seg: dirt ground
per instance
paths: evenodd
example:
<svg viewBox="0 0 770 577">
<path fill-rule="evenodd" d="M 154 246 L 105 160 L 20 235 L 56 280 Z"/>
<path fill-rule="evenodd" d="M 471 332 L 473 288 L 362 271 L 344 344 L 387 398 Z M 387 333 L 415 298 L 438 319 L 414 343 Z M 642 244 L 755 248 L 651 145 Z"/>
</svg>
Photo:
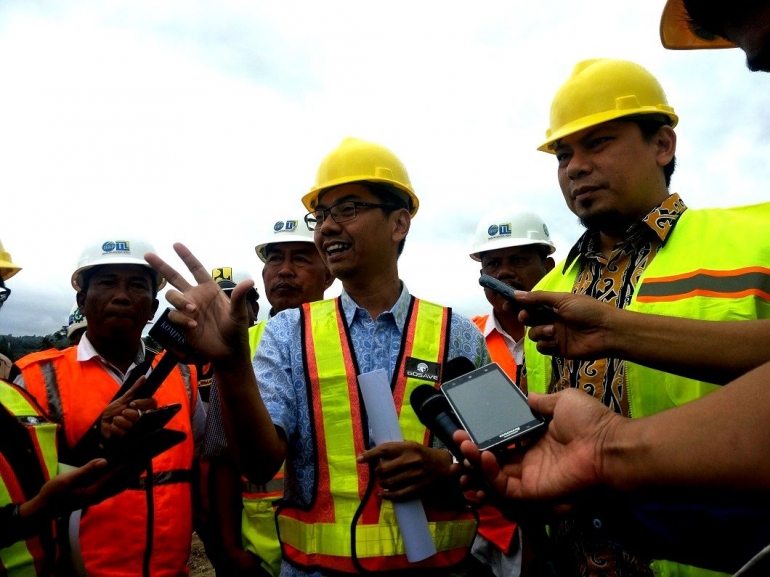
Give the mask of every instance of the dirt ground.
<svg viewBox="0 0 770 577">
<path fill-rule="evenodd" d="M 215 577 L 215 572 L 208 559 L 206 556 L 202 542 L 196 533 L 193 533 L 193 535 L 190 558 L 188 562 L 191 577 Z"/>
</svg>

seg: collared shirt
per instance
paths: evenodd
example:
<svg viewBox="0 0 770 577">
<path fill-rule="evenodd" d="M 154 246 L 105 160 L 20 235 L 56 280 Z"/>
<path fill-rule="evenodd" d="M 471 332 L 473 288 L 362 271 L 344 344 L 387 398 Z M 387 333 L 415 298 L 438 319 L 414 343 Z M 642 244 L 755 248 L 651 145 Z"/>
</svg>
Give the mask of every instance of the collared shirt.
<svg viewBox="0 0 770 577">
<path fill-rule="evenodd" d="M 254 366 L 262 398 L 275 425 L 282 428 L 288 440 L 285 474 L 285 498 L 299 505 L 307 505 L 311 501 L 315 475 L 313 434 L 309 408 L 302 349 L 303 345 L 299 309 L 291 309 L 279 313 L 267 325 L 254 360 Z M 361 374 L 378 369 L 386 370 L 391 380 L 395 371 L 410 301 L 409 293 L 402 282 L 402 293 L 392 308 L 373 319 L 365 309 L 357 305 L 344 290 L 341 295 L 342 311 L 349 327 L 352 344 Z M 489 363 L 489 357 L 483 337 L 477 328 L 469 319 L 453 313 L 450 322 L 450 340 L 448 358 L 467 356 L 477 367 Z M 283 562 L 281 576 L 301 576 L 307 574 Z"/>
<path fill-rule="evenodd" d="M 572 248 L 566 261 L 564 269 L 578 257 L 582 259 L 580 271 L 573 287 L 573 293 L 586 295 L 619 308 L 625 308 L 630 302 L 640 277 L 669 237 L 681 215 L 687 207 L 677 194 L 672 194 L 652 210 L 642 220 L 629 227 L 624 240 L 614 245 L 608 258 L 600 252 L 598 233 L 587 231 Z M 593 396 L 615 411 L 625 416 L 629 416 L 624 359 L 608 358 L 593 360 L 569 360 L 554 356 L 550 393 L 567 388 L 580 388 Z"/>
<path fill-rule="evenodd" d="M 503 337 L 506 346 L 511 353 L 518 366 L 522 366 L 524 350 L 524 338 L 517 341 L 502 328 L 493 311 L 491 311 L 487 316 L 482 333 L 486 340 L 494 330 Z"/>
<path fill-rule="evenodd" d="M 680 217 L 687 208 L 678 194 L 672 194 L 640 220 L 629 228 L 624 240 L 612 247 L 609 258 L 600 253 L 598 233 L 586 232 L 571 249 L 566 261 L 564 271 L 577 258 L 581 258 L 580 269 L 572 292 L 589 296 L 618 308 L 625 308 L 630 302 L 642 273 L 665 244 Z M 601 539 L 584 539 L 579 519 L 569 516 L 559 522 L 553 538 L 558 547 L 571 553 L 577 563 L 579 574 L 591 577 L 625 575 L 631 577 L 652 576 L 648 559 L 634 555 L 618 545 Z M 618 413 L 629 416 L 624 359 L 608 358 L 590 361 L 570 360 L 553 356 L 553 367 L 549 392 L 555 392 L 570 387 L 584 390 Z M 523 374 L 526 375 L 526 361 Z"/>
</svg>

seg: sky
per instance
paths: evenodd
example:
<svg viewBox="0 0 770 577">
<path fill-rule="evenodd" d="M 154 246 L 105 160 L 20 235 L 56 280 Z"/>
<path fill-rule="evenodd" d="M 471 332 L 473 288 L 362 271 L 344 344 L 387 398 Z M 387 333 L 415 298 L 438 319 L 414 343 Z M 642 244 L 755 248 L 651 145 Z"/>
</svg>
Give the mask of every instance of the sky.
<svg viewBox="0 0 770 577">
<path fill-rule="evenodd" d="M 766 189 L 770 180 L 770 75 L 748 72 L 740 50 L 667 51 L 659 44 L 658 23 L 664 0 L 631 3 L 614 0 L 486 1 L 422 0 L 296 2 L 171 0 L 167 1 L 3 0 L 0 4 L 0 238 L 22 271 L 7 283 L 14 293 L 0 312 L 0 334 L 50 334 L 64 325 L 76 295 L 69 282 L 82 249 L 99 239 L 142 238 L 179 269 L 171 244 L 184 241 L 208 268 L 231 266 L 249 269 L 262 295 L 261 266 L 253 247 L 270 234 L 274 222 L 305 215 L 299 198 L 311 188 L 319 161 L 348 135 L 373 141 L 391 148 L 404 162 L 421 203 L 399 264 L 401 278 L 413 294 L 471 316 L 490 309 L 477 282 L 479 265 L 468 256 L 477 222 L 488 212 L 524 209 L 538 213 L 548 225 L 561 260 L 583 231 L 558 191 L 555 157 L 535 150 L 545 137 L 552 97 L 579 60 L 598 57 L 625 58 L 642 64 L 658 78 L 679 117 L 676 172 L 671 187 L 692 208 L 749 204 L 770 200 Z M 339 295 L 339 282 L 326 295 Z M 263 298 L 261 318 L 269 308 Z"/>
</svg>

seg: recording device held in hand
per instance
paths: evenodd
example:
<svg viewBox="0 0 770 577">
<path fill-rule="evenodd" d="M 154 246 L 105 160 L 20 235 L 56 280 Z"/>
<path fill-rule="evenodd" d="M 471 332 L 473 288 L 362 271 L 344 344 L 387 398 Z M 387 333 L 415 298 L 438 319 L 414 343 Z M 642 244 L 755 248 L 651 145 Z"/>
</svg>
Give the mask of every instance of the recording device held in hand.
<svg viewBox="0 0 770 577">
<path fill-rule="evenodd" d="M 514 440 L 519 447 L 522 439 L 543 431 L 546 424 L 545 419 L 528 406 L 526 397 L 496 363 L 491 363 L 467 374 L 442 383 L 440 388 L 460 423 L 480 450 L 503 450 L 512 446 Z"/>
<path fill-rule="evenodd" d="M 139 432 L 133 434 L 133 427 L 126 436 L 131 442 L 106 443 L 101 434 L 101 414 L 65 457 L 68 465 L 81 466 L 93 458 L 106 457 L 114 460 L 118 458 L 121 446 L 125 449 L 134 446 L 132 452 L 154 456 L 165 450 L 167 444 L 175 440 L 170 447 L 187 437 L 181 432 L 181 440 L 178 435 L 171 436 L 165 433 L 155 436 L 179 409 L 173 411 L 165 406 L 155 411 L 144 413 L 134 427 L 139 426 Z M 168 316 L 171 309 L 167 308 L 148 332 L 165 350 L 159 362 L 152 368 L 152 357 L 148 354 L 145 362 L 135 368 L 114 396 L 111 402 L 123 396 L 136 382 L 138 378 L 149 373 L 146 379 L 133 394 L 133 399 L 151 398 L 176 366 L 179 362 L 191 362 L 196 354 L 184 336 L 169 320 Z M 148 441 L 140 451 L 142 430 Z M 158 442 L 153 450 L 153 443 L 149 443 L 150 437 Z M 165 415 L 169 415 L 167 419 L 161 423 Z"/>
<path fill-rule="evenodd" d="M 479 284 L 484 287 L 492 290 L 520 308 L 527 311 L 530 316 L 530 320 L 529 324 L 534 326 L 537 325 L 549 324 L 553 322 L 554 316 L 553 310 L 549 307 L 542 305 L 538 305 L 532 306 L 523 304 L 517 300 L 514 291 L 512 287 L 486 274 L 482 274 L 479 279 Z"/>
</svg>

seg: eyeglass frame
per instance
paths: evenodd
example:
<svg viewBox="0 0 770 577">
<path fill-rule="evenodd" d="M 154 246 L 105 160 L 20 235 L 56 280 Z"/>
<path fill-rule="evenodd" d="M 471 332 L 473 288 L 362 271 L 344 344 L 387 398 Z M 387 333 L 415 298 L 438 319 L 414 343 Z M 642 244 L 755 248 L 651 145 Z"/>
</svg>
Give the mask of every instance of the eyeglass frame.
<svg viewBox="0 0 770 577">
<path fill-rule="evenodd" d="M 309 231 L 315 231 L 319 225 L 319 219 L 315 216 L 321 212 L 320 224 L 323 225 L 329 215 L 337 223 L 342 223 L 351 221 L 357 218 L 358 207 L 369 208 L 379 208 L 392 211 L 404 208 L 393 204 L 373 203 L 364 201 L 348 200 L 343 200 L 325 209 L 319 209 L 307 213 L 304 217 L 304 221 Z M 341 216 L 336 217 L 332 211 L 337 208 L 345 204 L 353 205 L 353 214 L 349 219 Z M 338 219 L 343 217 L 343 221 Z M 315 223 L 311 225 L 311 220 Z"/>
</svg>

